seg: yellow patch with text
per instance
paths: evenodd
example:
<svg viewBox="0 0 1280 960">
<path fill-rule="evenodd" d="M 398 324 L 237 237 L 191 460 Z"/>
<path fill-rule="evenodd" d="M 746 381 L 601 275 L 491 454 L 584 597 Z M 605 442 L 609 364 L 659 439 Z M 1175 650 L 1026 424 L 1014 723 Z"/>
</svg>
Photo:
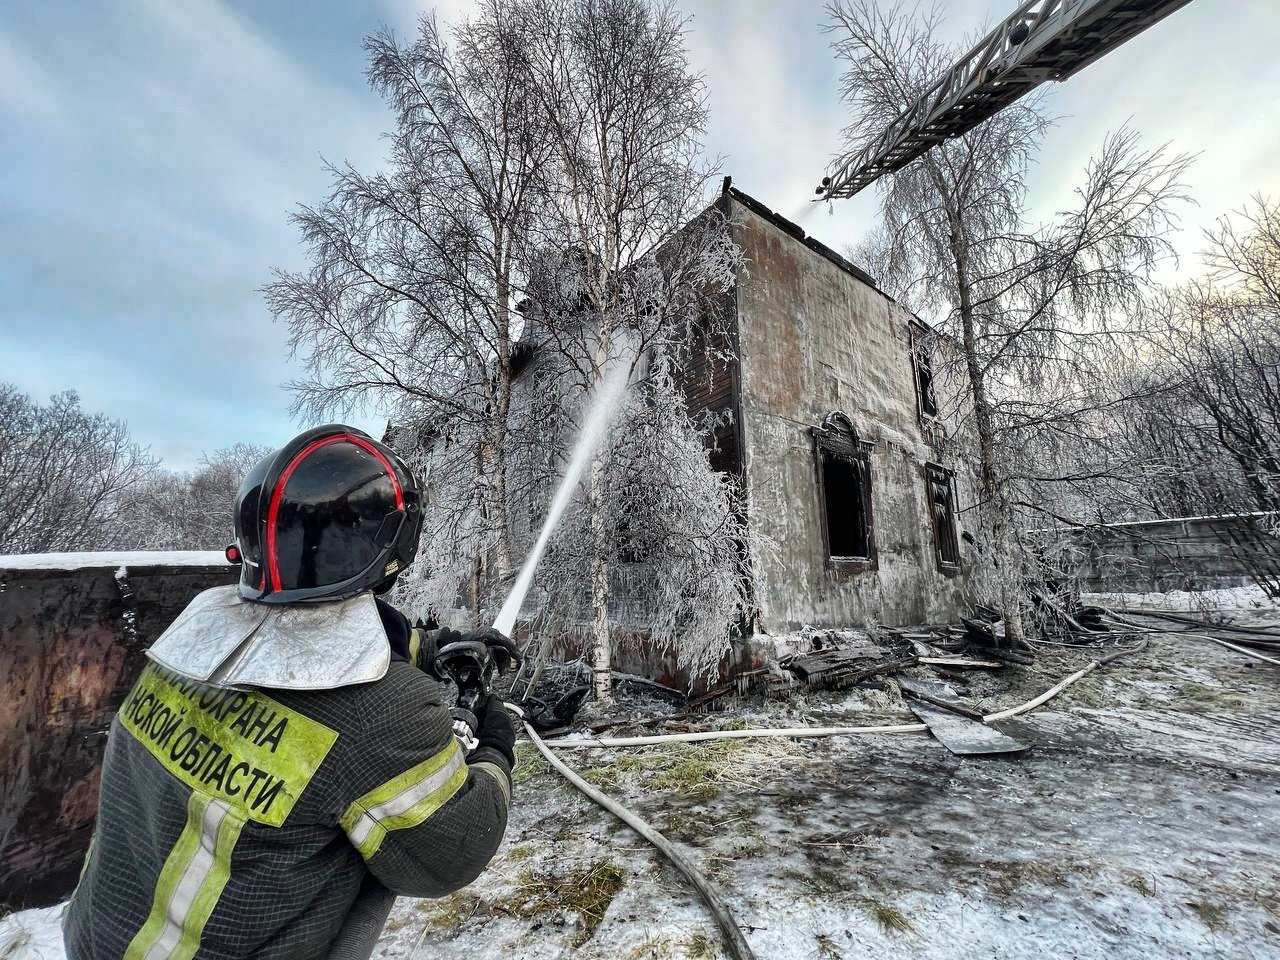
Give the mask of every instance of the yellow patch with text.
<svg viewBox="0 0 1280 960">
<path fill-rule="evenodd" d="M 281 826 L 337 739 L 339 733 L 257 692 L 215 687 L 177 675 L 152 663 L 147 666 L 118 713 L 122 725 L 171 773 L 193 789 L 231 804 L 251 820 L 273 826 Z"/>
</svg>

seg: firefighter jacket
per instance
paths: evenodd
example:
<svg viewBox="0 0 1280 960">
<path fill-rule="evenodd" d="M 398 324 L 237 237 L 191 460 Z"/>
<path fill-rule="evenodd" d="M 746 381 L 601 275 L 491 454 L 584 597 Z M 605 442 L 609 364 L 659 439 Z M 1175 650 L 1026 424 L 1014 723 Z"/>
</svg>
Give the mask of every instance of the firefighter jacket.
<svg viewBox="0 0 1280 960">
<path fill-rule="evenodd" d="M 323 958 L 369 873 L 397 895 L 439 898 L 471 882 L 495 854 L 504 832 L 511 789 L 510 763 L 499 751 L 482 747 L 466 757 L 453 733 L 445 688 L 415 665 L 417 643 L 388 631 L 392 649 L 403 647 L 379 680 L 326 690 L 292 691 L 218 687 L 188 678 L 149 662 L 113 721 L 103 762 L 98 824 L 79 885 L 64 917 L 68 960 L 109 960 Z"/>
</svg>

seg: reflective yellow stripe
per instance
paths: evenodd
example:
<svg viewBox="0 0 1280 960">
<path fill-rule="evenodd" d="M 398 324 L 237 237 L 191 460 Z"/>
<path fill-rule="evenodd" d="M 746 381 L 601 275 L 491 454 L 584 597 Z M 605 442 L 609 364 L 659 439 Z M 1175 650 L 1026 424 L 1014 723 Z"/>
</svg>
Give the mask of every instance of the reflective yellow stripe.
<svg viewBox="0 0 1280 960">
<path fill-rule="evenodd" d="M 195 792 L 189 797 L 187 820 L 183 830 L 160 871 L 150 914 L 124 953 L 124 960 L 190 960 L 198 950 L 203 930 L 229 878 L 231 856 L 245 822 L 244 816 L 226 803 Z"/>
<path fill-rule="evenodd" d="M 509 808 L 511 798 L 511 785 L 506 771 L 497 764 L 489 762 L 481 762 L 470 765 L 472 770 L 482 770 L 497 780 L 500 789 Z"/>
<path fill-rule="evenodd" d="M 409 662 L 416 667 L 422 668 L 425 665 L 418 663 L 423 637 L 423 633 L 421 629 L 416 628 L 410 631 L 409 646 Z"/>
<path fill-rule="evenodd" d="M 449 800 L 467 780 L 467 768 L 463 754 L 456 740 L 450 736 L 448 744 L 441 751 L 402 774 L 367 793 L 349 806 L 340 823 L 358 851 L 367 859 L 375 854 L 389 831 L 414 827 L 422 823 Z"/>
<path fill-rule="evenodd" d="M 189 798 L 187 820 L 183 830 L 167 858 L 158 876 L 151 910 L 142 927 L 129 945 L 124 955 L 124 960 L 143 960 L 158 939 L 166 923 L 168 906 L 180 877 L 185 873 L 198 847 L 201 833 L 200 825 L 209 802 L 209 797 L 193 792 Z"/>
<path fill-rule="evenodd" d="M 246 821 L 237 810 L 229 809 L 219 824 L 214 842 L 213 862 L 194 898 L 182 928 L 182 936 L 176 950 L 167 956 L 174 960 L 191 960 L 199 949 L 204 929 L 230 877 L 231 859 L 234 848 Z"/>
</svg>

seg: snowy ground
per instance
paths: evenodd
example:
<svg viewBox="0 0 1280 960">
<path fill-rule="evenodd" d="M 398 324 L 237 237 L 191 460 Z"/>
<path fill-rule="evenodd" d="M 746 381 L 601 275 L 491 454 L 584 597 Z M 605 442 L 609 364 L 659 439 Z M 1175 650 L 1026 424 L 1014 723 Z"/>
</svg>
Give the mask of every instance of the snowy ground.
<svg viewBox="0 0 1280 960">
<path fill-rule="evenodd" d="M 78 552 L 0 555 L 0 570 L 75 570 L 93 567 L 143 567 L 230 566 L 223 551 L 109 551 L 105 552 Z"/>
<path fill-rule="evenodd" d="M 1224 613 L 1234 616 L 1254 616 L 1273 617 L 1280 613 L 1280 607 L 1257 584 L 1237 587 L 1194 591 L 1171 591 L 1163 593 L 1086 593 L 1081 596 L 1082 603 L 1108 607 L 1135 608 L 1196 613 Z"/>
<path fill-rule="evenodd" d="M 1153 957 L 1275 958 L 1280 951 L 1280 671 L 1205 642 L 1157 635 L 1148 650 L 1095 672 L 1038 712 L 1004 726 L 1035 745 L 1017 759 L 960 759 L 926 735 L 901 735 L 805 741 L 740 741 L 566 754 L 570 763 L 692 851 L 718 885 L 761 960 L 874 956 L 997 960 L 1035 956 L 1135 960 Z M 392 960 L 546 960 L 568 956 L 620 960 L 723 957 L 718 931 L 684 881 L 648 845 L 563 783 L 523 744 L 514 814 L 500 855 L 477 884 L 443 901 L 399 901 L 375 956 Z M 892 690 L 755 705 L 719 719 L 733 725 L 862 724 L 906 719 Z M 1085 663 L 1092 654 L 1057 647 L 1028 668 L 974 677 L 963 692 L 985 708 L 1020 703 Z M 0 959 L 59 959 L 55 908 L 0 920 Z"/>
<path fill-rule="evenodd" d="M 1268 668 L 1208 644 L 1159 637 L 1150 650 L 1085 678 L 1048 710 L 1007 726 L 1036 744 L 1020 759 L 959 759 L 926 736 L 905 736 L 782 743 L 671 747 L 571 755 L 588 776 L 694 851 L 720 886 L 760 958 L 894 956 L 955 960 L 1026 957 L 1276 957 L 1280 951 L 1280 737 L 1280 678 Z M 532 764 L 522 772 L 521 799 L 502 857 L 478 884 L 444 902 L 400 902 L 378 956 L 388 958 L 721 957 L 716 929 L 677 874 L 630 832 Z M 975 678 L 968 693 L 987 707 L 1019 702 L 1074 669 L 1087 655 L 1063 651 L 1014 676 Z M 900 718 L 888 697 L 811 699 L 792 716 L 782 707 L 739 720 L 773 725 Z M 602 898 L 608 905 L 593 933 L 584 922 Z M 611 869 L 621 881 L 616 894 L 598 878 Z"/>
</svg>

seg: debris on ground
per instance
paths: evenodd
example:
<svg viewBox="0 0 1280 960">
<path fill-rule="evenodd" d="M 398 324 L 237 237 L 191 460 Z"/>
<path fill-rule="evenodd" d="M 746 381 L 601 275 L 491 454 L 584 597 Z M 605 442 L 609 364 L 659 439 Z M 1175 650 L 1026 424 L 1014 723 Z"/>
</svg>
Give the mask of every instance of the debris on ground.
<svg viewBox="0 0 1280 960">
<path fill-rule="evenodd" d="M 980 755 L 1020 753 L 1028 749 L 1030 745 L 1006 734 L 984 722 L 982 712 L 964 702 L 946 682 L 901 677 L 897 683 L 905 695 L 908 708 L 929 727 L 929 732 L 952 753 L 958 755 Z"/>
</svg>

